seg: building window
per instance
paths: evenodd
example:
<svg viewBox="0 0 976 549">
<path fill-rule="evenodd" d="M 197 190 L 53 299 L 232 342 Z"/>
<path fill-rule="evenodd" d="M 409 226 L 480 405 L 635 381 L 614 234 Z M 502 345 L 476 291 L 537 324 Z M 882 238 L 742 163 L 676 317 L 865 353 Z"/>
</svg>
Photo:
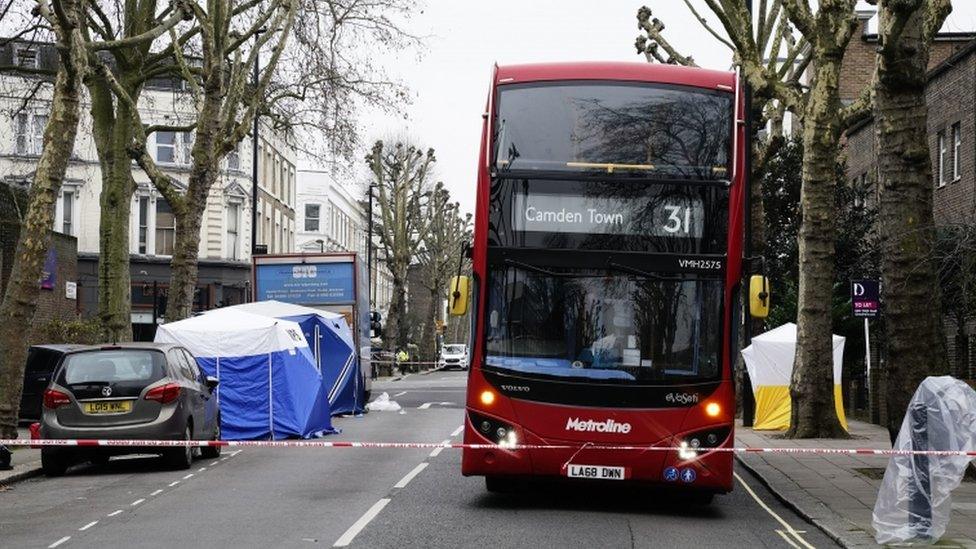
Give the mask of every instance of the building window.
<svg viewBox="0 0 976 549">
<path fill-rule="evenodd" d="M 232 203 L 227 206 L 227 229 L 226 233 L 227 243 L 227 253 L 229 259 L 238 259 L 239 255 L 240 241 L 239 235 L 240 215 L 240 204 L 236 203 Z"/>
<path fill-rule="evenodd" d="M 944 131 L 937 134 L 938 148 L 937 175 L 937 186 L 940 187 L 944 186 L 946 182 L 945 172 L 946 166 L 946 157 L 947 151 Z"/>
<path fill-rule="evenodd" d="M 155 254 L 169 256 L 173 255 L 175 240 L 175 217 L 169 204 L 164 199 L 160 198 L 156 200 L 155 248 Z"/>
<path fill-rule="evenodd" d="M 181 163 L 185 165 L 192 165 L 192 152 L 194 140 L 194 136 L 193 132 L 181 132 L 180 137 L 182 154 L 180 160 Z"/>
<path fill-rule="evenodd" d="M 62 218 L 61 222 L 62 228 L 62 233 L 68 235 L 73 235 L 74 193 L 73 191 L 66 191 L 62 193 Z"/>
<path fill-rule="evenodd" d="M 953 155 L 953 160 L 952 164 L 953 168 L 953 181 L 961 180 L 961 159 L 962 149 L 961 126 L 959 122 L 952 125 Z"/>
<path fill-rule="evenodd" d="M 156 162 L 174 164 L 176 160 L 175 137 L 175 133 L 171 131 L 158 131 L 156 134 Z"/>
<path fill-rule="evenodd" d="M 234 148 L 227 156 L 227 166 L 228 170 L 239 171 L 240 169 L 240 146 L 238 143 Z"/>
<path fill-rule="evenodd" d="M 38 52 L 36 48 L 27 44 L 17 44 L 14 48 L 14 64 L 19 67 L 31 69 L 35 69 L 39 68 L 38 57 Z"/>
<path fill-rule="evenodd" d="M 318 204 L 305 204 L 305 231 L 314 232 L 318 232 L 320 227 L 320 216 L 321 206 Z"/>
<path fill-rule="evenodd" d="M 47 115 L 28 113 L 19 113 L 17 116 L 16 127 L 16 154 L 21 155 L 40 155 L 43 148 L 43 135 L 48 119 Z"/>
<path fill-rule="evenodd" d="M 147 250 L 149 199 L 148 197 L 139 197 L 138 216 L 138 254 L 146 254 Z"/>
</svg>

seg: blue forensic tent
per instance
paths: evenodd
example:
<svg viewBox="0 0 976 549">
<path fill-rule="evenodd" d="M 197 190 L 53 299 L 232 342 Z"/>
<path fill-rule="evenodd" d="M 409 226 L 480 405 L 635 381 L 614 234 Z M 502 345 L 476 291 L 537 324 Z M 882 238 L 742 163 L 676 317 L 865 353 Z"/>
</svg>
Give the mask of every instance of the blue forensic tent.
<svg viewBox="0 0 976 549">
<path fill-rule="evenodd" d="M 300 325 L 324 380 L 327 389 L 330 408 L 333 415 L 362 413 L 364 409 L 364 381 L 357 356 L 352 332 L 344 316 L 340 314 L 319 309 L 272 300 L 267 300 L 228 307 L 226 309 L 239 310 L 253 314 L 294 321 Z"/>
<path fill-rule="evenodd" d="M 226 308 L 184 320 L 158 326 L 155 341 L 177 343 L 192 351 L 204 373 L 219 378 L 217 395 L 221 416 L 222 439 L 235 440 L 300 437 L 309 438 L 333 432 L 326 388 L 301 329 L 296 323 Z"/>
</svg>

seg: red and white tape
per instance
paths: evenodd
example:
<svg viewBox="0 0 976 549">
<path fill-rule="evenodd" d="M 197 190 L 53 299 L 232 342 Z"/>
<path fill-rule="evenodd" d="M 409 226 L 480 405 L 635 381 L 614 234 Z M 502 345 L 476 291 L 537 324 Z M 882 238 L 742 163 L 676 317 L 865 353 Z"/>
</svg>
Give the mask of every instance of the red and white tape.
<svg viewBox="0 0 976 549">
<path fill-rule="evenodd" d="M 854 449 L 838 448 L 744 447 L 694 448 L 680 446 L 655 446 L 596 444 L 526 444 L 504 445 L 473 443 L 395 442 L 302 440 L 202 441 L 163 440 L 60 439 L 0 439 L 0 445 L 10 446 L 97 447 L 225 447 L 288 448 L 352 448 L 375 449 L 465 449 L 532 450 L 597 450 L 657 452 L 688 452 L 693 450 L 699 453 L 715 452 L 745 454 L 812 454 L 845 455 L 901 456 L 920 455 L 936 457 L 976 457 L 976 451 L 950 450 L 905 450 L 860 448 Z"/>
</svg>

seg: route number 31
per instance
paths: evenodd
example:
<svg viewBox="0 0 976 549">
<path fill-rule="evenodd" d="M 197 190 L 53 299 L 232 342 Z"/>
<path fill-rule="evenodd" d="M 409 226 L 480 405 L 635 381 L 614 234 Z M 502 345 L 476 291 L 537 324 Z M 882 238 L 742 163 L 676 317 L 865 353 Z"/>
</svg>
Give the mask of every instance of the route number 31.
<svg viewBox="0 0 976 549">
<path fill-rule="evenodd" d="M 668 215 L 662 230 L 672 234 L 679 233 L 689 234 L 690 230 L 691 212 L 692 208 L 688 207 L 673 205 L 664 205 L 664 208 Z"/>
</svg>

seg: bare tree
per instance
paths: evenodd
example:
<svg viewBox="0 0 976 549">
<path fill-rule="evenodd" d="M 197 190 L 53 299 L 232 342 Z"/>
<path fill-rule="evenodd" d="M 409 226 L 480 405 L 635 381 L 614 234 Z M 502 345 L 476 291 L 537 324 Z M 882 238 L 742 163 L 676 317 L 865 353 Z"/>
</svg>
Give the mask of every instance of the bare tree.
<svg viewBox="0 0 976 549">
<path fill-rule="evenodd" d="M 238 10 L 230 0 L 211 0 L 206 9 L 192 4 L 194 24 L 200 29 L 200 40 L 186 42 L 189 53 L 200 60 L 199 66 L 190 64 L 180 48 L 173 48 L 174 61 L 191 91 L 195 108 L 190 116 L 194 130 L 191 170 L 185 185 L 160 169 L 146 149 L 147 133 L 137 115 L 132 119 L 135 143 L 129 151 L 173 209 L 176 227 L 166 320 L 179 320 L 190 315 L 197 281 L 200 234 L 208 196 L 218 178 L 220 163 L 247 136 L 255 117 L 262 113 L 278 131 L 326 139 L 324 149 L 336 156 L 349 155 L 358 135 L 353 122 L 355 105 L 363 103 L 387 106 L 393 101 L 389 94 L 399 88 L 376 73 L 371 73 L 348 58 L 349 50 L 366 43 L 403 46 L 414 39 L 398 29 L 391 16 L 404 11 L 410 5 L 402 0 L 377 0 L 369 3 L 356 0 L 271 0 L 266 2 L 241 4 Z M 252 66 L 260 65 L 256 81 L 248 82 Z M 271 49 L 262 65 L 258 52 Z M 305 152 L 320 153 L 311 146 L 302 147 Z M 118 96 L 126 101 L 125 90 L 117 89 Z"/>
<path fill-rule="evenodd" d="M 85 29 L 90 73 L 86 83 L 91 101 L 94 140 L 101 170 L 100 221 L 98 276 L 99 316 L 109 338 L 115 341 L 131 340 L 131 295 L 129 268 L 129 226 L 132 195 L 135 189 L 131 161 L 128 151 L 134 136 L 133 120 L 137 119 L 139 98 L 149 79 L 165 76 L 179 76 L 178 69 L 172 61 L 173 45 L 154 49 L 158 39 L 192 15 L 185 0 L 173 0 L 163 8 L 157 0 L 126 0 L 117 4 L 92 2 L 86 17 L 87 25 Z M 198 33 L 200 29 L 191 29 L 179 38 L 185 42 Z"/>
<path fill-rule="evenodd" d="M 388 350 L 407 348 L 409 328 L 405 322 L 407 278 L 409 268 L 431 228 L 431 219 L 424 215 L 429 203 L 431 170 L 435 162 L 434 149 L 429 149 L 425 152 L 415 146 L 400 141 L 389 147 L 381 141 L 377 141 L 366 159 L 371 171 L 376 192 L 379 221 L 375 228 L 384 260 L 391 274 L 393 285 L 392 297 L 384 331 L 384 343 Z"/>
<path fill-rule="evenodd" d="M 20 232 L 16 255 L 0 310 L 0 366 L 0 438 L 16 438 L 18 414 L 28 345 L 29 327 L 33 322 L 44 258 L 51 243 L 50 228 L 53 222 L 55 204 L 74 144 L 79 120 L 82 82 L 86 74 L 86 47 L 82 33 L 87 0 L 36 0 L 35 11 L 40 17 L 39 25 L 47 25 L 53 32 L 59 57 L 48 121 L 44 131 L 42 151 L 34 173 L 25 220 Z M 0 7 L 5 12 L 9 4 Z"/>
<path fill-rule="evenodd" d="M 932 168 L 927 137 L 927 112 L 925 91 L 931 43 L 951 10 L 950 0 L 871 0 L 880 7 L 879 44 L 873 90 L 880 191 L 879 232 L 883 245 L 882 278 L 885 295 L 887 377 L 886 390 L 889 432 L 894 440 L 909 402 L 919 383 L 927 376 L 948 372 L 938 290 L 938 264 L 933 261 L 917 261 L 921 257 L 928 257 L 934 240 Z"/>
<path fill-rule="evenodd" d="M 753 16 L 741 0 L 705 0 L 705 4 L 720 23 L 726 40 L 734 49 L 734 59 L 758 97 L 769 96 L 787 109 L 799 114 L 803 123 L 803 182 L 800 199 L 802 216 L 799 239 L 798 341 L 791 388 L 793 405 L 789 436 L 796 438 L 846 436 L 834 411 L 831 342 L 831 302 L 834 262 L 835 223 L 833 209 L 837 180 L 834 168 L 841 132 L 846 125 L 869 108 L 870 96 L 865 94 L 847 108 L 841 105 L 838 88 L 841 65 L 848 44 L 857 25 L 855 12 L 856 0 L 820 0 L 815 11 L 808 0 L 774 0 L 761 3 L 755 33 Z M 805 72 L 791 68 L 796 58 L 776 61 L 766 57 L 767 49 L 763 38 L 772 22 L 769 10 L 782 10 L 788 22 L 800 36 L 795 55 L 805 54 L 802 64 L 809 67 Z M 699 15 L 698 19 L 716 38 L 724 38 Z M 793 79 L 783 80 L 782 69 L 795 70 Z M 798 87 L 801 71 L 809 77 L 809 84 Z"/>
<path fill-rule="evenodd" d="M 441 304 L 447 293 L 448 280 L 464 264 L 463 245 L 471 240 L 471 214 L 461 215 L 459 203 L 450 201 L 450 193 L 439 181 L 431 194 L 430 201 L 424 214 L 430 221 L 430 227 L 417 255 L 417 259 L 424 273 L 423 284 L 430 294 L 429 309 L 426 313 L 427 317 L 423 328 L 420 345 L 421 350 L 429 359 L 436 356 L 436 339 L 434 326 L 445 321 Z"/>
</svg>

